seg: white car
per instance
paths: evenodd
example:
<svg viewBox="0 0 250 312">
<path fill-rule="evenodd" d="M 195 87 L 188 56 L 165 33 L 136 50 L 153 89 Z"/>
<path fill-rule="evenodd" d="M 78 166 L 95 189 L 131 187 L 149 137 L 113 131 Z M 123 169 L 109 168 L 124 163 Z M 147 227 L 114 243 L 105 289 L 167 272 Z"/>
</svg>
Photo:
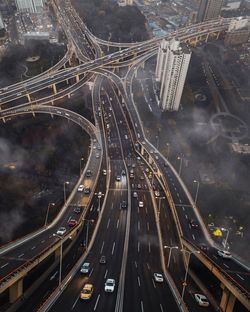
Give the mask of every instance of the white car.
<svg viewBox="0 0 250 312">
<path fill-rule="evenodd" d="M 65 234 L 66 232 L 66 228 L 65 227 L 61 227 L 57 230 L 56 234 L 61 236 Z"/>
<path fill-rule="evenodd" d="M 158 190 L 154 190 L 156 191 L 154 192 L 156 197 L 159 197 L 160 196 L 160 192 Z"/>
<path fill-rule="evenodd" d="M 78 192 L 82 192 L 84 189 L 84 185 L 79 185 L 78 190 Z"/>
<path fill-rule="evenodd" d="M 159 273 L 154 273 L 154 279 L 157 283 L 158 282 L 162 283 L 164 280 L 163 275 Z"/>
<path fill-rule="evenodd" d="M 139 205 L 138 203 L 139 207 L 139 208 L 143 208 L 144 206 L 144 205 L 143 201 L 139 201 Z"/>
<path fill-rule="evenodd" d="M 229 251 L 221 250 L 217 250 L 218 255 L 223 258 L 228 259 L 232 258 L 232 256 L 230 252 Z"/>
<path fill-rule="evenodd" d="M 196 301 L 199 305 L 200 306 L 204 307 L 208 307 L 209 305 L 209 301 L 208 303 L 207 297 L 201 294 L 194 294 L 194 297 Z"/>
<path fill-rule="evenodd" d="M 115 280 L 113 279 L 107 279 L 105 283 L 105 287 L 104 288 L 105 292 L 114 292 L 115 286 Z"/>
</svg>

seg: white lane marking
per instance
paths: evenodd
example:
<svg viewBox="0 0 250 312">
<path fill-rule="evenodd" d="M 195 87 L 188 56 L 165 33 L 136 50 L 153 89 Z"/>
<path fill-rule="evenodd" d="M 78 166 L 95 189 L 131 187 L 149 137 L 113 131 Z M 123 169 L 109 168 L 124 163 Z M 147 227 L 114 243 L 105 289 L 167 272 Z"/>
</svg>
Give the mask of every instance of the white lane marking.
<svg viewBox="0 0 250 312">
<path fill-rule="evenodd" d="M 116 227 L 118 230 L 119 224 L 119 220 L 118 218 Z"/>
<path fill-rule="evenodd" d="M 244 280 L 244 278 L 238 274 L 235 274 L 242 280 Z"/>
<path fill-rule="evenodd" d="M 182 207 L 183 211 L 185 211 L 185 207 L 183 205 Z"/>
<path fill-rule="evenodd" d="M 57 271 L 50 277 L 50 281 L 51 281 L 55 278 L 58 273 L 58 271 Z"/>
<path fill-rule="evenodd" d="M 113 255 L 115 247 L 115 241 L 113 244 L 112 251 L 112 255 Z"/>
<path fill-rule="evenodd" d="M 114 203 L 112 201 L 111 205 L 111 209 L 113 209 Z"/>
<path fill-rule="evenodd" d="M 140 221 L 138 221 L 138 231 L 140 231 Z"/>
<path fill-rule="evenodd" d="M 149 222 L 147 222 L 147 229 L 149 232 Z"/>
<path fill-rule="evenodd" d="M 1 266 L 1 269 L 7 266 L 9 263 L 5 263 L 5 264 Z"/>
<path fill-rule="evenodd" d="M 148 262 L 147 265 L 149 271 L 150 269 L 149 263 Z"/>
<path fill-rule="evenodd" d="M 193 233 L 192 236 L 193 240 L 195 240 L 195 237 Z"/>
<path fill-rule="evenodd" d="M 79 299 L 79 296 L 78 296 L 71 308 L 71 310 L 73 310 L 76 304 Z"/>
<path fill-rule="evenodd" d="M 155 281 L 154 283 L 154 279 L 152 279 L 152 281 L 154 288 L 156 288 Z"/>
<path fill-rule="evenodd" d="M 30 249 L 33 250 L 37 247 L 35 246 L 34 246 Z"/>
<path fill-rule="evenodd" d="M 164 311 L 161 303 L 160 306 L 161 312 L 163 312 Z"/>
<path fill-rule="evenodd" d="M 140 242 L 138 242 L 138 254 L 140 251 Z"/>
<path fill-rule="evenodd" d="M 92 268 L 89 274 L 89 276 L 90 278 L 93 272 L 93 268 Z"/>
<path fill-rule="evenodd" d="M 104 278 L 106 279 L 108 271 L 107 269 L 105 272 Z"/>
<path fill-rule="evenodd" d="M 137 267 L 137 262 L 136 261 L 134 262 L 136 269 Z"/>
<path fill-rule="evenodd" d="M 179 199 L 179 202 L 182 203 L 182 201 L 183 200 Z"/>
<path fill-rule="evenodd" d="M 177 191 L 177 196 L 180 197 L 179 193 Z"/>
<path fill-rule="evenodd" d="M 99 301 L 100 295 L 101 294 L 99 294 L 96 301 L 94 308 L 94 312 L 96 309 Z"/>
<path fill-rule="evenodd" d="M 93 209 L 94 204 L 92 204 L 90 208 L 90 211 L 94 210 Z"/>
<path fill-rule="evenodd" d="M 151 246 L 149 241 L 149 254 L 151 251 Z"/>
<path fill-rule="evenodd" d="M 44 243 L 45 241 L 46 240 L 42 240 L 41 243 Z"/>
<path fill-rule="evenodd" d="M 139 210 L 139 206 L 137 206 L 137 209 L 139 215 L 140 208 Z"/>
<path fill-rule="evenodd" d="M 144 312 L 143 301 L 141 301 L 141 311 Z"/>
<path fill-rule="evenodd" d="M 230 268 L 229 267 L 227 264 L 223 263 L 223 264 L 226 268 Z"/>
<path fill-rule="evenodd" d="M 141 283 L 140 285 L 140 279 L 138 275 L 137 278 L 137 279 L 139 287 L 140 287 Z"/>
<path fill-rule="evenodd" d="M 188 219 L 188 217 L 185 213 L 185 218 Z"/>
<path fill-rule="evenodd" d="M 68 223 L 70 221 L 72 217 L 70 216 L 68 220 Z"/>
<path fill-rule="evenodd" d="M 107 225 L 107 230 L 109 227 L 110 223 L 110 219 L 109 217 Z"/>
<path fill-rule="evenodd" d="M 147 215 L 148 213 L 147 207 L 146 206 L 145 209 Z"/>
<path fill-rule="evenodd" d="M 103 240 L 102 246 L 100 252 L 101 255 L 104 247 L 104 242 Z"/>
<path fill-rule="evenodd" d="M 18 255 L 18 258 L 22 257 L 24 254 L 23 252 L 22 254 Z"/>
</svg>

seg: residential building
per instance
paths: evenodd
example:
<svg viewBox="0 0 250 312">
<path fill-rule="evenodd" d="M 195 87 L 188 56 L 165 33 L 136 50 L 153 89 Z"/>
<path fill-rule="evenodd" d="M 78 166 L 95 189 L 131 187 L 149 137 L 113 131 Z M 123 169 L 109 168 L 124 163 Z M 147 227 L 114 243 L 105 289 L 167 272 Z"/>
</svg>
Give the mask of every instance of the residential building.
<svg viewBox="0 0 250 312">
<path fill-rule="evenodd" d="M 18 10 L 18 11 L 23 12 L 34 13 L 38 13 L 42 11 L 43 7 L 43 0 L 15 0 L 16 2 L 16 6 Z"/>
<path fill-rule="evenodd" d="M 197 22 L 202 22 L 210 19 L 217 18 L 220 14 L 221 8 L 223 4 L 223 0 L 200 0 L 200 3 L 197 16 Z"/>
<path fill-rule="evenodd" d="M 181 44 L 178 40 L 172 39 L 171 41 L 167 41 L 163 40 L 160 45 L 157 59 L 156 74 L 156 81 L 160 81 L 161 85 L 160 92 L 160 98 L 159 105 L 162 111 L 177 111 L 179 108 L 182 94 L 188 69 L 191 56 L 191 52 L 185 45 Z"/>
</svg>

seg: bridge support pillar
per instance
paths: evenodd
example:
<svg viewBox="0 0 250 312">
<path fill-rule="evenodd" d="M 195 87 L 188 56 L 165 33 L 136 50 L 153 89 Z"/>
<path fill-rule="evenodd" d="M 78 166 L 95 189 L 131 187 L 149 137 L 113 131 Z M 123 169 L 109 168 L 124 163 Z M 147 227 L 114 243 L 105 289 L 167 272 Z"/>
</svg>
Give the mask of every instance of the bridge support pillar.
<svg viewBox="0 0 250 312">
<path fill-rule="evenodd" d="M 145 150 L 143 146 L 141 144 L 141 151 L 140 152 L 143 157 L 144 155 Z"/>
<path fill-rule="evenodd" d="M 205 42 L 207 43 L 209 38 L 209 32 L 206 36 Z"/>
<path fill-rule="evenodd" d="M 221 32 L 218 32 L 216 38 L 216 40 L 218 40 L 220 33 Z"/>
<path fill-rule="evenodd" d="M 144 69 L 145 63 L 146 62 L 142 62 L 141 64 L 141 68 Z"/>
<path fill-rule="evenodd" d="M 57 93 L 56 85 L 54 84 L 52 85 L 54 94 L 58 94 Z"/>
<path fill-rule="evenodd" d="M 221 289 L 222 287 L 223 291 L 220 303 L 220 309 L 224 312 L 233 312 L 234 305 L 236 300 L 236 298 L 222 283 L 221 285 Z"/>
<path fill-rule="evenodd" d="M 29 102 L 31 102 L 31 99 L 29 94 L 27 93 L 26 95 Z"/>
<path fill-rule="evenodd" d="M 79 75 L 77 75 L 76 77 L 76 81 L 78 84 L 80 77 L 79 79 Z"/>
<path fill-rule="evenodd" d="M 10 303 L 14 303 L 17 299 L 21 297 L 23 293 L 23 279 L 21 279 L 19 280 L 12 285 L 10 286 L 9 291 L 9 299 Z"/>
</svg>

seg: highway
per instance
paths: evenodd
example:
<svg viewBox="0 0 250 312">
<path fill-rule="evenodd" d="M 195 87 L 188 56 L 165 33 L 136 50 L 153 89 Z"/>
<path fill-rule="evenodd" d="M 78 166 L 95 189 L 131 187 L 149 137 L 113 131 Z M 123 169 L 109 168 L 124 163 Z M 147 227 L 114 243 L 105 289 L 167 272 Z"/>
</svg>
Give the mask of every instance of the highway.
<svg viewBox="0 0 250 312">
<path fill-rule="evenodd" d="M 6 276 L 11 276 L 20 268 L 28 265 L 41 254 L 59 244 L 61 240 L 53 235 L 60 226 L 65 226 L 67 230 L 64 241 L 71 240 L 67 222 L 73 216 L 80 222 L 87 211 L 80 215 L 74 214 L 73 205 L 87 206 L 100 190 L 105 198 L 103 206 L 94 204 L 99 222 L 98 231 L 92 246 L 85 260 L 91 263 L 91 271 L 87 276 L 83 276 L 78 272 L 74 277 L 56 302 L 51 310 L 81 310 L 84 303 L 79 300 L 79 295 L 84 283 L 89 281 L 94 283 L 94 294 L 89 304 L 84 304 L 84 310 L 115 311 L 130 311 L 136 308 L 140 312 L 156 310 L 167 311 L 170 307 L 172 312 L 179 310 L 176 301 L 180 299 L 175 287 L 164 279 L 163 283 L 155 283 L 153 273 L 167 274 L 163 257 L 167 257 L 169 250 L 163 250 L 162 242 L 169 245 L 180 244 L 180 240 L 187 241 L 220 270 L 245 296 L 249 299 L 249 271 L 234 259 L 229 262 L 217 256 L 217 250 L 212 245 L 202 221 L 188 192 L 172 166 L 146 139 L 133 97 L 132 83 L 134 74 L 141 62 L 155 54 L 161 38 L 151 40 L 133 45 L 113 45 L 125 49 L 103 56 L 99 44 L 108 44 L 91 36 L 85 25 L 77 18 L 77 14 L 70 6 L 70 1 L 53 1 L 57 15 L 80 62 L 78 66 L 60 70 L 49 75 L 26 81 L 21 85 L 17 84 L 0 90 L 1 117 L 33 112 L 38 108 L 36 103 L 43 104 L 69 94 L 89 81 L 93 81 L 93 73 L 98 72 L 111 79 L 113 83 L 105 78 L 96 79 L 92 96 L 96 127 L 88 125 L 92 140 L 92 150 L 87 168 L 92 170 L 91 178 L 84 177 L 75 187 L 75 194 L 71 195 L 71 206 L 63 211 L 54 223 L 19 245 L 14 243 L 7 251 L 0 250 L 0 287 L 4 287 Z M 226 30 L 231 19 L 221 19 L 181 29 L 165 38 L 169 39 L 178 35 L 181 41 L 186 41 L 201 35 Z M 29 96 L 40 91 L 69 79 L 77 81 L 60 93 L 27 101 L 17 107 L 15 101 Z M 40 106 L 38 112 L 50 113 L 67 118 L 81 125 L 81 117 L 72 112 L 55 107 L 44 108 Z M 178 283 L 179 291 L 184 275 L 182 255 L 174 257 L 170 270 Z M 132 65 L 124 80 L 106 70 L 111 67 Z M 105 294 L 104 289 L 105 278 L 114 278 L 116 282 L 114 294 Z M 108 171 L 107 191 L 103 191 L 103 180 L 96 180 L 104 168 Z M 91 188 L 91 194 L 87 195 L 77 191 L 79 183 Z M 155 194 L 155 188 L 159 189 L 160 195 L 168 198 L 163 199 L 161 208 L 158 208 L 159 200 Z M 101 255 L 106 255 L 107 263 L 103 265 L 98 262 Z M 104 158 L 102 165 L 96 142 L 102 148 L 100 152 Z M 140 155 L 138 147 L 145 146 L 145 155 Z M 190 220 L 198 222 L 199 226 L 194 229 L 191 225 Z M 200 250 L 203 243 L 208 244 L 208 251 Z M 134 178 L 129 178 L 131 167 L 134 171 Z M 157 168 L 163 174 L 161 178 L 157 178 Z M 127 207 L 121 208 L 124 200 Z M 165 193 L 170 190 L 170 195 Z"/>
</svg>

